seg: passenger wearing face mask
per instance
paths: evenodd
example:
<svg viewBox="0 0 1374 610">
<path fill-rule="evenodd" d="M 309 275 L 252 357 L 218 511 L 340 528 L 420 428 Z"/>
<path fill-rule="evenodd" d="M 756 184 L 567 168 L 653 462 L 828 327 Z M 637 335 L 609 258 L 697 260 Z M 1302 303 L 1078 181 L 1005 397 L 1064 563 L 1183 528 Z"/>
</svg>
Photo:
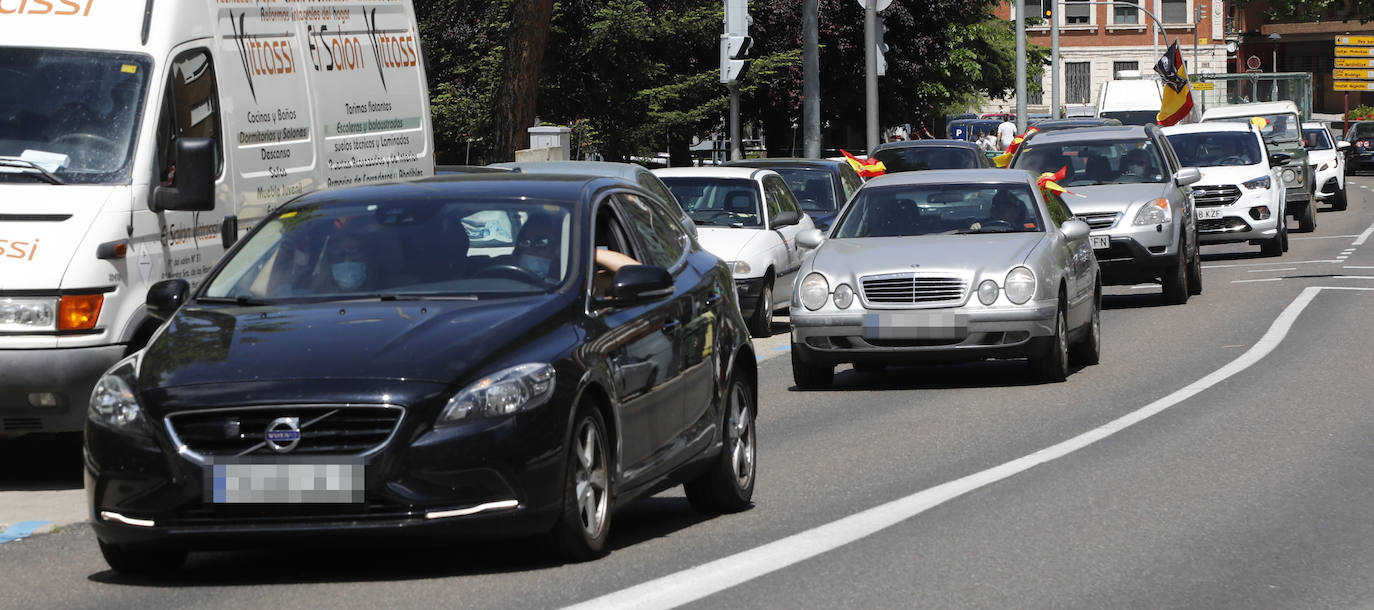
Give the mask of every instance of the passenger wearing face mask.
<svg viewBox="0 0 1374 610">
<path fill-rule="evenodd" d="M 316 288 L 322 294 L 359 292 L 367 289 L 373 280 L 368 252 L 361 237 L 355 234 L 343 233 L 332 237 L 326 247 L 324 272 L 319 277 L 320 285 Z"/>
</svg>

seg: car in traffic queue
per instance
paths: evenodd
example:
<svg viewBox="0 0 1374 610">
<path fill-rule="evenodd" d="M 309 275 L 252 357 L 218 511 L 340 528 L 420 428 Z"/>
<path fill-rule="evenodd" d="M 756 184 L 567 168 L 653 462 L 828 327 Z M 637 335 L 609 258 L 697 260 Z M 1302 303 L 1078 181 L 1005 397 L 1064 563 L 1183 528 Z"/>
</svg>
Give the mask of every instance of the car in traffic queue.
<svg viewBox="0 0 1374 610">
<path fill-rule="evenodd" d="M 1346 131 L 1343 138 L 1350 146 L 1348 157 L 1348 173 L 1357 174 L 1362 171 L 1374 171 L 1374 121 L 1365 121 L 1352 124 Z"/>
<path fill-rule="evenodd" d="M 651 193 L 618 179 L 497 173 L 461 175 L 317 192 L 295 199 L 261 221 L 193 291 L 183 279 L 161 281 L 146 296 L 151 313 L 167 320 L 144 349 L 121 361 L 100 378 L 90 399 L 85 434 L 85 482 L 92 524 L 105 560 L 120 573 L 159 573 L 174 569 L 195 549 L 304 545 L 370 535 L 390 541 L 542 535 L 563 559 L 582 560 L 603 555 L 614 511 L 635 499 L 683 483 L 691 506 L 711 514 L 748 508 L 755 483 L 756 362 L 726 264 L 698 247 Z M 515 234 L 472 243 L 473 219 L 505 215 Z"/>
<path fill-rule="evenodd" d="M 1183 167 L 1169 142 L 1157 125 L 1085 128 L 1032 134 L 1020 145 L 1010 163 L 1010 168 L 1028 170 L 1035 174 L 1066 172 L 1057 183 L 1071 191 L 1063 197 L 1072 213 L 1092 227 L 1091 242 L 1106 285 L 1126 285 L 1160 281 L 1166 302 L 1177 304 L 1186 303 L 1191 295 L 1202 293 L 1202 275 L 1196 220 L 1188 186 L 1202 179 L 1199 169 Z"/>
<path fill-rule="evenodd" d="M 1286 188 L 1285 212 L 1299 222 L 1298 231 L 1311 232 L 1316 229 L 1317 216 L 1315 192 L 1315 167 L 1310 165 L 1309 156 L 1302 141 L 1298 106 L 1290 101 L 1276 101 L 1217 106 L 1207 109 L 1202 116 L 1202 122 L 1237 122 L 1254 124 L 1258 123 L 1269 153 L 1286 153 L 1291 159 L 1280 173 Z"/>
<path fill-rule="evenodd" d="M 741 309 L 753 337 L 770 337 L 775 310 L 787 307 L 795 276 L 804 255 L 796 240 L 800 232 L 814 228 L 814 223 L 803 210 L 785 181 L 777 172 L 763 168 L 711 166 L 658 169 L 652 171 L 666 184 L 698 228 L 697 237 L 703 248 L 728 262 L 733 272 Z"/>
<path fill-rule="evenodd" d="M 722 165 L 726 167 L 752 167 L 768 169 L 777 172 L 788 185 L 803 211 L 810 217 L 817 229 L 826 230 L 845 203 L 865 182 L 847 161 L 841 159 L 761 158 L 732 161 Z"/>
<path fill-rule="evenodd" d="M 651 201 L 664 204 L 666 211 L 678 217 L 688 232 L 695 237 L 696 233 L 696 226 L 661 180 L 647 168 L 638 164 L 594 161 L 558 160 L 554 161 L 523 161 L 495 163 L 487 167 L 532 174 L 554 174 L 617 177 L 638 185 L 657 196 Z"/>
<path fill-rule="evenodd" d="M 1318 202 L 1330 204 L 1332 210 L 1339 211 L 1347 210 L 1348 204 L 1346 189 L 1346 168 L 1345 153 L 1350 147 L 1349 143 L 1336 139 L 1325 124 L 1317 122 L 1302 123 L 1302 134 L 1304 146 L 1308 153 L 1310 165 L 1314 166 L 1315 186 L 1315 196 Z"/>
<path fill-rule="evenodd" d="M 1200 169 L 1201 179 L 1191 187 L 1196 217 L 1199 244 L 1248 243 L 1259 246 L 1266 256 L 1279 256 L 1288 249 L 1288 233 L 1285 213 L 1286 189 L 1280 173 L 1289 159 L 1286 153 L 1269 153 L 1257 128 L 1250 124 L 1213 122 L 1169 126 L 1162 129 L 1183 165 Z"/>
<path fill-rule="evenodd" d="M 929 139 L 892 142 L 879 144 L 868 157 L 883 162 L 887 174 L 911 171 L 920 171 L 938 169 L 967 169 L 990 168 L 992 164 L 987 154 L 973 142 L 954 140 Z"/>
<path fill-rule="evenodd" d="M 1100 309 L 1102 282 L 1089 242 L 1089 227 L 1057 202 L 1047 202 L 1030 172 L 984 169 L 897 173 L 870 179 L 851 201 L 827 236 L 812 230 L 799 236 L 805 246 L 815 250 L 804 266 L 790 306 L 792 371 L 795 384 L 804 390 L 830 387 L 837 364 L 851 363 L 862 372 L 890 365 L 955 362 L 996 358 L 1026 358 L 1039 380 L 1063 381 L 1071 363 L 1096 364 L 1100 357 Z"/>
</svg>

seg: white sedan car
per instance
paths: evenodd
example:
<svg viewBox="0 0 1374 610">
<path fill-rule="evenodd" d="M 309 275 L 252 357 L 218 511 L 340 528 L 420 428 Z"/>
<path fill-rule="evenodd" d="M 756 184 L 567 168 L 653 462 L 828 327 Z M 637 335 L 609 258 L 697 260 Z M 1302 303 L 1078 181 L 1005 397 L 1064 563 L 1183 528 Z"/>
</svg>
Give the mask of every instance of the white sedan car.
<svg viewBox="0 0 1374 610">
<path fill-rule="evenodd" d="M 699 241 L 703 248 L 728 262 L 733 271 L 741 309 L 755 338 L 770 336 L 774 310 L 788 307 L 793 282 L 805 252 L 797 245 L 797 233 L 814 228 L 813 221 L 804 213 L 784 180 L 774 171 L 756 168 L 722 167 L 690 167 L 654 170 L 697 225 Z"/>
<path fill-rule="evenodd" d="M 1348 204 L 1346 194 L 1346 170 L 1345 149 L 1349 148 L 1349 143 L 1337 140 L 1323 123 L 1307 122 L 1302 124 L 1303 142 L 1308 152 L 1309 162 L 1313 167 L 1316 180 L 1315 195 L 1318 201 L 1331 204 L 1333 210 L 1345 210 Z"/>
</svg>

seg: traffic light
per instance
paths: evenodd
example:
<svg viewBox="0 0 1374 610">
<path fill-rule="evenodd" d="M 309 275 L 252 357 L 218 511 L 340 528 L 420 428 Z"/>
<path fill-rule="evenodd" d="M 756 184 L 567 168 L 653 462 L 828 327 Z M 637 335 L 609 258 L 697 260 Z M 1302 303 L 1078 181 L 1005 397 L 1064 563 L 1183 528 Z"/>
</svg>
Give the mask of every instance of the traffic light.
<svg viewBox="0 0 1374 610">
<path fill-rule="evenodd" d="M 885 54 L 890 48 L 885 43 L 885 34 L 888 29 L 882 16 L 878 16 L 877 21 L 877 26 L 875 34 L 876 58 L 876 74 L 880 76 L 885 76 L 887 61 L 886 63 Z"/>
<path fill-rule="evenodd" d="M 720 82 L 728 84 L 736 83 L 742 78 L 747 67 L 747 59 L 752 49 L 752 38 L 746 35 L 723 34 L 720 41 L 721 59 L 721 71 Z"/>
</svg>

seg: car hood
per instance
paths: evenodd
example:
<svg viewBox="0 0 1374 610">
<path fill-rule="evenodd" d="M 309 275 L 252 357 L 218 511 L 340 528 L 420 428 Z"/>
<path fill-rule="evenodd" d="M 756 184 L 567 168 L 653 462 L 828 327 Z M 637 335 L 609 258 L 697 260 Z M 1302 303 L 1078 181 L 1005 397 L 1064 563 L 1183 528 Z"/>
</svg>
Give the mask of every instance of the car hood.
<svg viewBox="0 0 1374 610">
<path fill-rule="evenodd" d="M 511 345 L 520 345 L 535 333 L 554 333 L 548 322 L 570 302 L 567 297 L 553 296 L 483 301 L 438 301 L 346 302 L 273 306 L 189 305 L 180 310 L 145 349 L 139 373 L 142 386 L 164 388 L 199 384 L 332 379 L 394 379 L 451 383 Z"/>
<path fill-rule="evenodd" d="M 1263 164 L 1258 165 L 1228 166 L 1212 166 L 1198 167 L 1203 178 L 1194 187 L 1214 185 L 1239 185 L 1248 181 L 1269 176 L 1268 167 Z"/>
<path fill-rule="evenodd" d="M 1063 200 L 1074 214 L 1124 212 L 1131 204 L 1167 196 L 1171 183 L 1159 183 L 1123 184 L 1084 186 L 1067 186 L 1068 190 L 1073 194 L 1064 196 Z"/>
<path fill-rule="evenodd" d="M 740 258 L 747 253 L 746 247 L 764 233 L 765 229 L 750 228 L 716 227 L 698 226 L 698 241 L 704 249 L 725 261 L 748 260 Z"/>
<path fill-rule="evenodd" d="M 1004 273 L 1011 267 L 1024 262 L 1046 235 L 1046 233 L 1019 233 L 945 235 L 844 239 L 826 240 L 811 260 L 811 268 L 824 273 L 837 281 L 856 281 L 859 276 L 886 273 L 944 271 L 977 275 L 984 270 L 994 274 Z"/>
<path fill-rule="evenodd" d="M 1309 164 L 1318 165 L 1335 160 L 1338 152 L 1332 149 L 1330 150 L 1312 150 L 1308 151 L 1308 156 Z"/>
<path fill-rule="evenodd" d="M 80 277 L 67 281 L 65 277 L 72 268 L 72 262 L 78 253 L 88 258 L 89 264 L 79 265 L 97 270 L 93 274 L 102 280 L 119 271 L 111 262 L 96 260 L 95 250 L 99 241 L 126 238 L 125 227 L 128 223 L 129 187 L 0 183 L 0 201 L 5 202 L 0 210 L 6 218 L 0 220 L 0 290 L 53 290 L 71 285 L 86 287 L 97 284 L 87 277 Z M 123 206 L 110 206 L 124 211 L 120 222 L 107 224 L 118 229 L 118 234 L 86 237 L 108 203 L 118 202 L 123 197 Z"/>
</svg>

